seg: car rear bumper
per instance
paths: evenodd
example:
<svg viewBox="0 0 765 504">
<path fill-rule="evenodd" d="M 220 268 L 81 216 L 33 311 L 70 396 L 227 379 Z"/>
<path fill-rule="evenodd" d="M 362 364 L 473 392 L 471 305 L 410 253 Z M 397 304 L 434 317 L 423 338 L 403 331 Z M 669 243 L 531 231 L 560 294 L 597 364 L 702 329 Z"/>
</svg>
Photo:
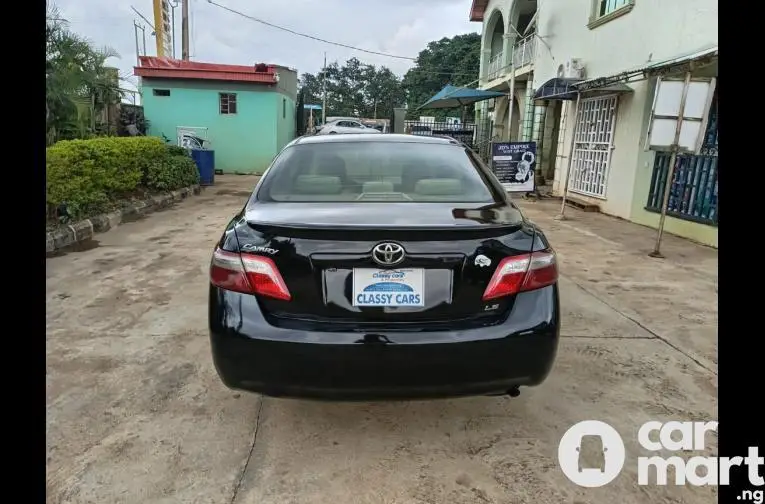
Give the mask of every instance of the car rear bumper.
<svg viewBox="0 0 765 504">
<path fill-rule="evenodd" d="M 558 287 L 554 285 L 534 291 L 519 294 L 506 320 L 501 324 L 475 329 L 455 331 L 385 332 L 320 332 L 278 328 L 267 323 L 254 297 L 210 287 L 210 334 L 213 360 L 220 378 L 230 388 L 262 393 L 270 396 L 341 400 L 407 399 L 467 396 L 504 392 L 516 387 L 537 385 L 544 381 L 551 369 L 557 350 L 560 326 Z"/>
</svg>

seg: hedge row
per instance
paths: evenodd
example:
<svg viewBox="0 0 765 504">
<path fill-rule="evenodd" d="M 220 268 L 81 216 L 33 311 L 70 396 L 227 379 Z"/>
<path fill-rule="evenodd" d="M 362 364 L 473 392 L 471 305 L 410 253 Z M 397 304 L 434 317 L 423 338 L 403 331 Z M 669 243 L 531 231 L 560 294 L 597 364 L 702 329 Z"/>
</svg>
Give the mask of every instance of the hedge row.
<svg viewBox="0 0 765 504">
<path fill-rule="evenodd" d="M 74 219 L 86 218 L 113 209 L 122 200 L 152 192 L 169 191 L 199 183 L 199 175 L 195 163 L 188 155 L 186 150 L 176 146 L 167 146 L 161 139 L 153 137 L 101 137 L 92 139 L 61 141 L 47 148 L 46 156 L 47 178 L 47 202 L 50 216 L 62 203 L 66 205 L 67 213 Z"/>
</svg>

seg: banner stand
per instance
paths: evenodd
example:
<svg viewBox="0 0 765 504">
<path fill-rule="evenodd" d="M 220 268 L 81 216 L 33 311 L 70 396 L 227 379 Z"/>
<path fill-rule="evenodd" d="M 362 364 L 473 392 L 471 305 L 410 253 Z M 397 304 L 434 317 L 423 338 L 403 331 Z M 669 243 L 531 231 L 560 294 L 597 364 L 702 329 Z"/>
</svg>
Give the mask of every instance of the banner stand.
<svg viewBox="0 0 765 504">
<path fill-rule="evenodd" d="M 493 172 L 508 193 L 533 193 L 536 189 L 536 169 L 537 147 L 536 142 L 491 142 L 491 167 Z"/>
</svg>

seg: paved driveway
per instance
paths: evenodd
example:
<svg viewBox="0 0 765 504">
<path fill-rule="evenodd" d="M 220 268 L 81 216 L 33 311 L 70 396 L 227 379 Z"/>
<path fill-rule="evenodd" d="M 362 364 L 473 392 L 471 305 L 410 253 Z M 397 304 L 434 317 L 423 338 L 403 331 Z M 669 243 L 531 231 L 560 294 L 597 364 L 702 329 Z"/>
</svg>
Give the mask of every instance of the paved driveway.
<svg viewBox="0 0 765 504">
<path fill-rule="evenodd" d="M 670 258 L 661 262 L 644 256 L 652 247 L 653 231 L 598 215 L 570 212 L 572 220 L 559 223 L 550 219 L 558 209 L 550 202 L 523 203 L 527 215 L 544 226 L 560 254 L 562 276 L 563 336 L 555 369 L 543 386 L 524 390 L 519 398 L 475 398 L 418 402 L 342 404 L 271 399 L 230 391 L 219 382 L 211 362 L 206 329 L 207 268 L 212 247 L 226 222 L 245 200 L 255 180 L 247 177 L 224 177 L 211 189 L 173 208 L 101 235 L 91 248 L 47 260 L 47 479 L 48 503 L 249 503 L 256 504 L 573 503 L 717 502 L 713 488 L 637 486 L 635 457 L 643 453 L 636 443 L 636 428 L 646 420 L 716 420 L 716 252 L 669 236 L 664 250 Z M 557 466 L 557 442 L 569 426 L 586 419 L 603 420 L 617 428 L 625 440 L 628 461 L 620 477 L 604 488 L 587 490 L 568 481 Z M 709 452 L 716 453 L 717 436 L 709 435 Z"/>
</svg>

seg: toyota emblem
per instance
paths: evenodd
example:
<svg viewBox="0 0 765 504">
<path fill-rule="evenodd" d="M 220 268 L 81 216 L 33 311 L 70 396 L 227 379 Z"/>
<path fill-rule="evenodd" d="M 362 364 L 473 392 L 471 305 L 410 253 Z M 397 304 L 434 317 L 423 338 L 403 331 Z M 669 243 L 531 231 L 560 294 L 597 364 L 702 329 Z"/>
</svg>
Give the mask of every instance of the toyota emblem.
<svg viewBox="0 0 765 504">
<path fill-rule="evenodd" d="M 383 266 L 393 266 L 399 264 L 405 259 L 405 253 L 403 247 L 399 244 L 387 242 L 388 243 L 381 243 L 374 247 L 372 254 L 374 261 Z"/>
</svg>

